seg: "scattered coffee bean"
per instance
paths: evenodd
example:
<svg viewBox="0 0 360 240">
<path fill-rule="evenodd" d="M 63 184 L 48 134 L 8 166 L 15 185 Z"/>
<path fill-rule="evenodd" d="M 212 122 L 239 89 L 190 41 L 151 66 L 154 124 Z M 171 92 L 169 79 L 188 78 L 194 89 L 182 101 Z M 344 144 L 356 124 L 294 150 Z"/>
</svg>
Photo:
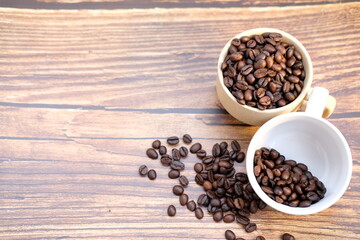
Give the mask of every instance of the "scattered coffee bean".
<svg viewBox="0 0 360 240">
<path fill-rule="evenodd" d="M 282 236 L 282 240 L 295 240 L 295 237 L 292 235 L 288 233 L 284 233 Z"/>
<path fill-rule="evenodd" d="M 192 142 L 192 138 L 189 134 L 185 134 L 183 137 L 183 142 L 187 144 L 190 144 Z"/>
<path fill-rule="evenodd" d="M 183 176 L 183 175 L 179 177 L 179 181 L 181 185 L 185 187 L 186 186 L 190 183 L 189 182 L 187 178 L 185 177 L 187 176 Z"/>
<path fill-rule="evenodd" d="M 175 145 L 179 143 L 179 138 L 176 136 L 171 136 L 173 137 L 169 137 L 167 140 L 167 143 L 170 145 Z"/>
<path fill-rule="evenodd" d="M 255 240 L 266 240 L 265 237 L 261 236 L 257 236 Z"/>
<path fill-rule="evenodd" d="M 249 233 L 255 231 L 257 229 L 257 225 L 254 223 L 249 223 L 249 224 L 245 226 L 245 231 Z"/>
<path fill-rule="evenodd" d="M 183 158 L 187 157 L 188 153 L 188 149 L 185 147 L 183 146 L 179 148 L 179 152 L 182 158 L 183 156 Z"/>
<path fill-rule="evenodd" d="M 200 143 L 196 143 L 192 145 L 190 149 L 190 152 L 194 154 L 200 150 L 201 150 L 202 146 Z"/>
<path fill-rule="evenodd" d="M 241 148 L 239 143 L 235 140 L 234 139 L 231 143 L 231 148 L 232 148 L 234 152 L 238 152 L 241 151 Z"/>
<path fill-rule="evenodd" d="M 167 148 L 166 147 L 162 145 L 162 146 L 159 147 L 159 151 L 160 155 L 165 155 L 167 152 Z"/>
<path fill-rule="evenodd" d="M 169 166 L 171 164 L 172 160 L 171 158 L 164 155 L 163 155 L 160 160 L 161 164 L 165 166 Z"/>
<path fill-rule="evenodd" d="M 173 149 L 172 150 L 172 157 L 174 161 L 180 161 L 181 156 L 179 150 L 175 148 Z"/>
<path fill-rule="evenodd" d="M 148 172 L 148 169 L 146 165 L 141 165 L 139 168 L 139 174 L 142 176 L 146 176 Z"/>
<path fill-rule="evenodd" d="M 196 173 L 200 173 L 203 169 L 203 165 L 200 163 L 196 163 L 194 166 L 194 170 Z"/>
<path fill-rule="evenodd" d="M 193 211 L 195 211 L 196 207 L 196 203 L 192 200 L 190 201 L 188 201 L 187 206 L 188 210 Z"/>
<path fill-rule="evenodd" d="M 229 230 L 226 230 L 225 233 L 225 239 L 228 240 L 235 240 L 236 238 L 236 236 L 233 231 Z"/>
<path fill-rule="evenodd" d="M 202 150 L 200 150 L 196 152 L 196 156 L 200 159 L 204 159 L 202 158 L 206 157 L 207 154 L 206 151 L 201 149 Z"/>
<path fill-rule="evenodd" d="M 171 179 L 175 179 L 179 177 L 180 176 L 180 172 L 177 170 L 171 169 L 168 173 L 168 177 Z"/>
<path fill-rule="evenodd" d="M 161 144 L 160 140 L 155 140 L 152 144 L 152 148 L 157 149 L 159 149 L 161 145 Z"/>
<path fill-rule="evenodd" d="M 184 189 L 183 187 L 179 185 L 175 185 L 173 188 L 173 193 L 176 195 L 180 196 L 182 193 L 183 195 Z"/>
<path fill-rule="evenodd" d="M 326 189 L 323 183 L 317 178 L 313 176 L 306 165 L 302 163 L 298 163 L 294 160 L 285 160 L 285 157 L 279 154 L 279 152 L 274 149 L 270 150 L 264 147 L 257 150 L 254 157 L 254 173 L 260 186 L 265 193 L 276 202 L 293 207 L 307 207 L 321 200 L 325 196 Z M 255 209 L 250 204 L 250 210 L 252 213 Z"/>
<path fill-rule="evenodd" d="M 185 206 L 188 202 L 188 195 L 183 193 L 183 194 L 180 195 L 179 200 L 180 204 L 183 206 Z"/>
<path fill-rule="evenodd" d="M 153 169 L 152 169 L 148 171 L 148 178 L 151 180 L 155 180 L 157 176 L 156 171 Z"/>
<path fill-rule="evenodd" d="M 235 218 L 234 214 L 228 214 L 223 217 L 223 221 L 226 223 L 230 223 L 234 222 Z"/>
<path fill-rule="evenodd" d="M 306 74 L 302 61 L 302 57 L 300 53 L 293 45 L 283 42 L 281 34 L 277 33 L 271 33 L 273 37 L 265 37 L 268 33 L 264 33 L 260 35 L 247 36 L 247 38 L 233 39 L 227 56 L 221 66 L 224 79 L 224 84 L 240 104 L 255 107 L 261 110 L 270 109 L 283 106 L 295 100 L 302 90 L 303 84 Z M 276 93 L 277 97 L 273 97 Z"/>
<path fill-rule="evenodd" d="M 156 159 L 158 158 L 158 154 L 155 149 L 151 148 L 147 149 L 146 153 L 148 157 L 152 159 Z"/>
<path fill-rule="evenodd" d="M 168 217 L 169 216 L 175 216 L 176 214 L 176 209 L 174 205 L 170 205 L 167 210 Z"/>
<path fill-rule="evenodd" d="M 185 166 L 185 164 L 180 161 L 172 161 L 172 163 L 170 165 L 171 168 L 175 170 L 184 170 Z"/>
<path fill-rule="evenodd" d="M 195 210 L 195 215 L 197 219 L 202 219 L 204 215 L 204 214 L 201 208 L 199 207 L 198 206 Z"/>
</svg>

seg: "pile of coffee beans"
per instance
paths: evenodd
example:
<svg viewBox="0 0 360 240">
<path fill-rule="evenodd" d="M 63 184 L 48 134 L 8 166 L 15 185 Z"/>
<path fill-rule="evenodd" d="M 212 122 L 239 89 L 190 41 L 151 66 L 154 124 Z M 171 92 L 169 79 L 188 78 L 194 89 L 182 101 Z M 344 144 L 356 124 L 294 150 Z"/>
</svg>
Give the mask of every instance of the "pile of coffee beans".
<svg viewBox="0 0 360 240">
<path fill-rule="evenodd" d="M 254 158 L 254 174 L 261 188 L 270 198 L 279 203 L 294 207 L 307 207 L 323 198 L 326 192 L 326 188 L 322 182 L 309 171 L 307 166 L 302 163 L 298 163 L 294 160 L 288 160 L 276 150 L 263 147 L 263 148 L 256 150 Z"/>
<path fill-rule="evenodd" d="M 257 108 L 261 110 L 270 109 L 284 106 L 289 103 L 295 100 L 302 90 L 306 74 L 304 68 L 301 54 L 294 46 L 282 41 L 282 35 L 278 33 L 269 33 L 267 32 L 260 35 L 248 36 L 244 36 L 239 39 L 233 39 L 229 48 L 228 53 L 221 66 L 224 79 L 224 84 L 240 104 Z"/>
<path fill-rule="evenodd" d="M 185 206 L 189 211 L 194 212 L 196 219 L 201 219 L 204 217 L 203 206 L 211 214 L 214 221 L 228 223 L 236 222 L 244 226 L 245 231 L 249 233 L 255 231 L 257 227 L 256 223 L 251 222 L 249 218 L 250 214 L 266 207 L 266 205 L 255 193 L 250 184 L 246 173 L 238 172 L 234 169 L 234 164 L 243 162 L 245 158 L 245 153 L 241 151 L 241 145 L 235 140 L 230 143 L 224 142 L 214 144 L 212 148 L 211 154 L 207 154 L 200 143 L 194 143 L 189 149 L 183 145 L 178 149 L 174 147 L 168 152 L 166 146 L 162 145 L 160 140 L 155 140 L 152 144 L 152 148 L 146 149 L 146 155 L 151 159 L 158 159 L 160 154 L 160 161 L 162 165 L 170 168 L 167 176 L 171 179 L 178 179 L 179 183 L 173 186 L 172 190 L 173 194 L 179 197 L 179 202 L 181 206 Z M 194 179 L 197 184 L 203 187 L 204 193 L 197 197 L 197 201 L 190 200 L 184 189 L 190 184 L 188 178 L 180 173 L 185 169 L 185 165 L 181 160 L 187 157 L 189 152 L 197 157 L 200 161 L 193 166 L 195 173 Z M 139 168 L 139 175 L 146 176 L 153 181 L 156 177 L 156 172 L 152 169 L 148 171 L 148 167 L 142 164 Z M 166 143 L 173 146 L 179 144 L 180 140 L 177 136 L 168 137 Z M 228 229 L 225 233 L 225 239 L 235 239 L 240 240 L 244 238 L 236 238 L 234 233 Z M 172 217 L 176 215 L 176 207 L 170 204 L 167 209 L 167 214 Z M 185 144 L 192 144 L 192 138 L 189 134 L 185 134 L 182 139 Z M 259 236 L 255 239 L 260 240 L 266 239 L 262 236 Z"/>
</svg>

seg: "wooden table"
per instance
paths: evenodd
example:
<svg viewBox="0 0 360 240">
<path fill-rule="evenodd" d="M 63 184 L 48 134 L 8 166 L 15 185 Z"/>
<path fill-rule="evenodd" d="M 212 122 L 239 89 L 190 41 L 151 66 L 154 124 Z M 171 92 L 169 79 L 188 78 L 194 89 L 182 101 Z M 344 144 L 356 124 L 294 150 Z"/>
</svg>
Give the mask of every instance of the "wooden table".
<svg viewBox="0 0 360 240">
<path fill-rule="evenodd" d="M 226 1 L 155 1 L 137 2 L 114 0 L 101 3 L 95 0 L 87 1 L 28 0 L 28 1 L 0 1 L 0 76 L 0 239 L 224 239 L 224 230 L 231 229 L 239 236 L 250 240 L 261 234 L 268 239 L 280 239 L 281 233 L 290 232 L 298 239 L 360 239 L 360 120 L 359 102 L 360 84 L 360 4 L 355 2 L 297 0 L 291 3 L 285 0 L 240 2 Z M 238 139 L 244 150 L 258 128 L 241 124 L 222 109 L 215 92 L 216 64 L 219 53 L 226 41 L 239 32 L 255 27 L 275 27 L 291 33 L 303 43 L 311 55 L 314 66 L 314 86 L 325 86 L 337 100 L 337 107 L 329 121 L 341 130 L 350 145 L 353 156 L 353 173 L 350 186 L 342 198 L 330 208 L 320 213 L 308 216 L 290 216 L 275 211 L 268 207 L 250 218 L 258 224 L 258 231 L 247 234 L 239 224 L 214 223 L 208 212 L 203 219 L 198 221 L 190 211 L 179 206 L 178 198 L 170 192 L 176 181 L 167 178 L 167 169 L 157 161 L 150 161 L 144 152 L 155 138 L 165 142 L 167 136 L 189 133 L 209 151 L 212 145 L 218 141 Z M 203 191 L 194 182 L 192 166 L 197 160 L 192 157 L 185 160 L 188 167 L 184 174 L 190 178 L 190 185 L 186 190 L 192 200 Z M 138 176 L 138 166 L 144 163 L 158 171 L 158 178 L 153 182 Z M 174 204 L 179 209 L 175 218 L 168 217 L 166 211 L 168 204 Z M 238 171 L 244 170 L 244 163 L 236 166 Z"/>
</svg>

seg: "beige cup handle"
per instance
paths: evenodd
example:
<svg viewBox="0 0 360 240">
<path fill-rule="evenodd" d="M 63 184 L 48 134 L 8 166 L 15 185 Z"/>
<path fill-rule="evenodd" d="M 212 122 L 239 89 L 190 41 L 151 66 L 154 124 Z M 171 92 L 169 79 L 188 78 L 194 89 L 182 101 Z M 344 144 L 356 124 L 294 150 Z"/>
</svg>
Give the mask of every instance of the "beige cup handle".
<svg viewBox="0 0 360 240">
<path fill-rule="evenodd" d="M 336 104 L 336 99 L 332 96 L 328 95 L 326 99 L 325 104 L 324 110 L 322 116 L 324 118 L 328 118 L 333 112 L 335 108 Z M 310 88 L 307 94 L 301 104 L 300 108 L 298 108 L 302 111 L 305 111 L 307 107 L 309 100 L 310 95 L 312 94 L 313 88 Z"/>
</svg>

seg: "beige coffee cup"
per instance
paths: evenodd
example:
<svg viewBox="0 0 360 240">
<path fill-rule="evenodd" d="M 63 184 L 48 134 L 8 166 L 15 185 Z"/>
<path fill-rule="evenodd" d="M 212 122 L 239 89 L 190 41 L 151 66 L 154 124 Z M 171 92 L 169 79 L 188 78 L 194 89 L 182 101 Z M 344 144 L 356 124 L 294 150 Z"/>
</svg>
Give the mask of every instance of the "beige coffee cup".
<svg viewBox="0 0 360 240">
<path fill-rule="evenodd" d="M 222 105 L 233 117 L 244 123 L 251 125 L 261 125 L 272 118 L 278 115 L 299 110 L 305 110 L 310 94 L 311 96 L 312 89 L 311 85 L 313 80 L 313 67 L 310 56 L 303 45 L 293 36 L 281 30 L 270 28 L 257 28 L 255 29 L 247 30 L 233 37 L 235 38 L 239 38 L 243 36 L 250 36 L 264 33 L 265 32 L 275 32 L 280 33 L 283 37 L 283 41 L 295 46 L 295 47 L 302 55 L 303 59 L 302 59 L 306 75 L 302 92 L 298 96 L 294 101 L 282 107 L 272 109 L 260 110 L 256 108 L 239 104 L 231 93 L 224 84 L 223 78 L 223 74 L 221 70 L 221 65 L 226 57 L 233 38 L 229 40 L 222 50 L 219 57 L 217 67 L 218 75 L 216 83 L 217 94 Z M 323 114 L 323 118 L 328 118 L 332 113 L 336 105 L 336 101 L 334 97 L 328 95 Z"/>
</svg>

